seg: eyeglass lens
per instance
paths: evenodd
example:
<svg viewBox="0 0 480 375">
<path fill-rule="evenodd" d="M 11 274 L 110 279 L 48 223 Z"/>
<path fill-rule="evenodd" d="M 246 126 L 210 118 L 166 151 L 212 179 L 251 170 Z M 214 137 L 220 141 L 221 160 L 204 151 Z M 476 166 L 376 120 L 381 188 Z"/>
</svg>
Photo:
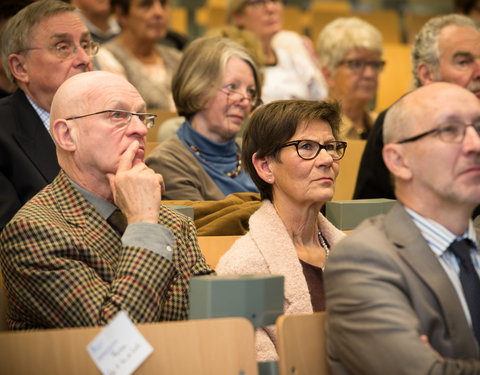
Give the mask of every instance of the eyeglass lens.
<svg viewBox="0 0 480 375">
<path fill-rule="evenodd" d="M 66 120 L 73 120 L 103 114 L 108 114 L 109 121 L 116 127 L 121 128 L 125 127 L 129 125 L 133 115 L 137 116 L 144 124 L 148 130 L 154 126 L 157 115 L 148 113 L 135 113 L 127 111 L 119 110 L 106 110 L 83 115 L 66 118 Z"/>
<path fill-rule="evenodd" d="M 83 42 L 78 46 L 77 46 L 70 42 L 62 42 L 55 45 L 56 53 L 58 57 L 63 59 L 67 58 L 71 56 L 77 52 L 78 48 L 82 48 L 89 57 L 96 55 L 99 49 L 99 44 L 95 42 Z"/>
<path fill-rule="evenodd" d="M 467 127 L 471 126 L 474 128 L 478 135 L 480 135 L 480 121 L 469 124 L 465 124 L 460 122 L 447 123 L 440 126 L 437 129 L 440 139 L 446 142 L 457 143 L 462 142 L 465 136 L 466 130 Z"/>
<path fill-rule="evenodd" d="M 144 124 L 148 129 L 152 128 L 154 125 L 155 116 L 148 114 L 117 111 L 112 111 L 110 115 L 110 119 L 115 126 L 122 127 L 128 125 L 131 121 L 133 116 L 137 116 Z"/>
<path fill-rule="evenodd" d="M 255 93 L 246 92 L 248 94 L 244 94 L 241 92 L 227 88 L 222 88 L 221 91 L 222 91 L 232 100 L 237 102 L 241 102 L 243 99 L 247 99 L 253 107 L 255 107 L 260 104 L 261 104 L 261 99 L 257 98 Z"/>
<path fill-rule="evenodd" d="M 350 70 L 357 72 L 364 71 L 364 69 L 368 66 L 370 67 L 377 72 L 379 72 L 383 71 L 385 65 L 385 61 L 369 61 L 357 59 L 353 59 L 351 60 L 346 60 L 341 62 L 340 65 L 345 64 L 347 65 Z"/>
<path fill-rule="evenodd" d="M 325 149 L 328 154 L 335 160 L 342 158 L 345 150 L 345 143 L 337 141 L 327 142 L 324 146 L 316 142 L 308 140 L 304 140 L 299 142 L 296 144 L 297 152 L 300 157 L 304 159 L 313 159 L 319 154 L 322 149 Z"/>
</svg>

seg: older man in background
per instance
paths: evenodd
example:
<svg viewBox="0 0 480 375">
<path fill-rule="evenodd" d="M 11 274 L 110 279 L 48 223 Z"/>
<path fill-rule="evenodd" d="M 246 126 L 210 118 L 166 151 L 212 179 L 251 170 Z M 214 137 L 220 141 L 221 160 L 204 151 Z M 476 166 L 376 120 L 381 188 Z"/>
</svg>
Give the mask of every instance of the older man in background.
<svg viewBox="0 0 480 375">
<path fill-rule="evenodd" d="M 2 30 L 1 44 L 3 65 L 7 75 L 19 88 L 14 94 L 0 100 L 0 116 L 2 123 L 0 130 L 0 231 L 22 205 L 54 178 L 59 171 L 54 144 L 48 130 L 50 109 L 53 97 L 58 87 L 69 77 L 82 72 L 92 70 L 92 56 L 98 51 L 98 46 L 92 42 L 87 28 L 74 12 L 75 8 L 69 4 L 56 0 L 41 0 L 28 5 L 9 20 Z"/>
<path fill-rule="evenodd" d="M 466 88 L 480 98 L 480 26 L 466 16 L 452 14 L 432 18 L 423 27 L 418 34 L 412 50 L 412 70 L 416 87 L 418 87 L 440 81 L 450 82 Z M 378 117 L 370 133 L 361 162 L 354 194 L 354 199 L 376 198 L 385 198 L 394 199 L 394 195 L 390 180 L 389 173 L 382 158 L 383 141 L 382 137 L 383 123 L 387 110 L 384 110 Z"/>
</svg>

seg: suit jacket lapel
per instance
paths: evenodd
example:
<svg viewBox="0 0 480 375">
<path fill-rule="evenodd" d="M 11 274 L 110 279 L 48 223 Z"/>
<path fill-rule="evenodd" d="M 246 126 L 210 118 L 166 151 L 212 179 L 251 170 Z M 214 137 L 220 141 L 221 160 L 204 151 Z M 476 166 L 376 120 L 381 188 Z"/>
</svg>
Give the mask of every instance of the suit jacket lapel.
<svg viewBox="0 0 480 375">
<path fill-rule="evenodd" d="M 432 251 L 419 230 L 403 207 L 398 202 L 387 215 L 385 220 L 386 232 L 387 236 L 393 243 L 397 247 L 399 256 L 415 271 L 419 279 L 422 279 L 430 288 L 441 306 L 448 329 L 452 336 L 452 347 L 464 353 L 470 351 L 477 346 L 471 330 L 465 316 L 456 292 L 448 276 L 436 256 Z M 464 345 L 467 341 L 470 345 Z"/>
<path fill-rule="evenodd" d="M 16 131 L 14 136 L 19 146 L 29 158 L 43 176 L 44 176 L 46 183 L 51 182 L 58 173 L 59 169 L 54 142 L 42 122 L 38 115 L 28 101 L 24 93 L 20 89 L 11 96 L 14 104 L 16 124 Z"/>
</svg>

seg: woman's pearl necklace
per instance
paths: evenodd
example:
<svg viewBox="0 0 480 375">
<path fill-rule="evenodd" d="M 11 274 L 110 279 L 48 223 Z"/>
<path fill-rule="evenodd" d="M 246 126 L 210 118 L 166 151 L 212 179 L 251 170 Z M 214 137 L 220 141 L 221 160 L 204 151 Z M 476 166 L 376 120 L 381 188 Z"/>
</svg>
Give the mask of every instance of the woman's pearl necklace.
<svg viewBox="0 0 480 375">
<path fill-rule="evenodd" d="M 330 250 L 320 230 L 318 232 L 318 237 L 321 244 L 324 249 L 326 254 L 325 259 L 325 263 L 329 255 L 330 251 Z M 322 271 L 324 268 L 325 267 L 322 267 Z"/>
</svg>

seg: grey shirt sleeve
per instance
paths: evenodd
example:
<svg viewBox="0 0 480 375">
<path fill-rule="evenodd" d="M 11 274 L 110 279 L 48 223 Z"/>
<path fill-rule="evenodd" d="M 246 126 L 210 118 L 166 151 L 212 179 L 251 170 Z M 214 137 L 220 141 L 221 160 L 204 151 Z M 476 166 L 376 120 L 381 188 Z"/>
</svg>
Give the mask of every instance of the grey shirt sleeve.
<svg viewBox="0 0 480 375">
<path fill-rule="evenodd" d="M 139 223 L 133 223 L 128 225 L 122 237 L 122 242 L 123 246 L 133 246 L 142 247 L 152 251 L 170 260 L 172 259 L 174 246 L 174 234 L 167 228 L 160 224 L 137 222 Z"/>
</svg>

